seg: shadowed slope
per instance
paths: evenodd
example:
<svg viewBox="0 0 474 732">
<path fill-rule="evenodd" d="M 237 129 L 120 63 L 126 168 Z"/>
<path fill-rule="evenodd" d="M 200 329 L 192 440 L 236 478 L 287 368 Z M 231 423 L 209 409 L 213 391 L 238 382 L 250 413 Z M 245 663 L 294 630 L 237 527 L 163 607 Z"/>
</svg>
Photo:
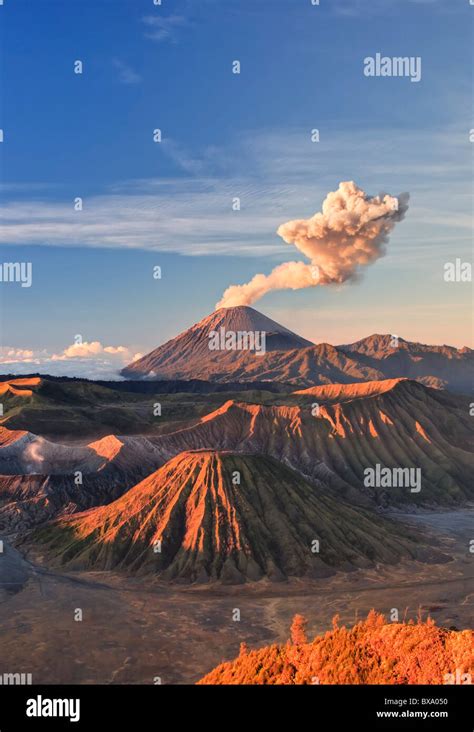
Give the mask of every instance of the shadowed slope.
<svg viewBox="0 0 474 732">
<path fill-rule="evenodd" d="M 181 453 L 113 503 L 54 523 L 36 532 L 35 539 L 46 544 L 54 558 L 71 568 L 104 569 L 125 569 L 135 572 L 159 572 L 164 578 L 197 581 L 217 579 L 233 583 L 259 579 L 265 575 L 276 581 L 292 575 L 327 576 L 336 568 L 349 569 L 379 562 L 395 563 L 403 557 L 411 558 L 428 556 L 411 537 L 410 530 L 322 495 L 300 476 L 271 458 L 206 451 Z M 320 542 L 319 552 L 313 552 L 315 539 Z"/>
</svg>

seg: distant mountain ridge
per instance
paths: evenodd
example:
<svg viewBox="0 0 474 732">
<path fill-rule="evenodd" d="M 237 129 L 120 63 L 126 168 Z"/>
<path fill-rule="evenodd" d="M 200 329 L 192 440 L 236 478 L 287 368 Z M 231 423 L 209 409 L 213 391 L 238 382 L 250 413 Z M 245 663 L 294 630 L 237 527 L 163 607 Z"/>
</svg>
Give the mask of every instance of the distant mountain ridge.
<svg viewBox="0 0 474 732">
<path fill-rule="evenodd" d="M 314 345 L 250 307 L 241 306 L 233 308 L 221 308 L 197 323 L 187 330 L 123 369 L 121 373 L 126 379 L 202 379 L 219 383 L 263 381 L 282 382 L 301 388 L 328 384 L 373 381 L 397 378 L 415 379 L 435 388 L 447 388 L 457 392 L 470 393 L 474 386 L 474 351 L 467 347 L 460 349 L 449 346 L 433 346 L 409 342 L 400 337 L 394 346 L 394 336 L 375 334 L 354 343 L 336 346 L 324 343 Z M 227 331 L 266 331 L 266 353 L 257 355 L 254 350 L 209 350 L 209 333 L 221 328 Z"/>
<path fill-rule="evenodd" d="M 336 346 L 341 350 L 362 353 L 376 357 L 382 358 L 390 352 L 397 352 L 401 349 L 410 351 L 415 350 L 428 353 L 438 353 L 443 354 L 450 358 L 456 358 L 467 353 L 474 353 L 473 349 L 465 347 L 459 349 L 455 347 L 447 345 L 431 345 L 408 341 L 401 337 L 387 334 L 372 334 L 372 335 L 350 344 Z"/>
<path fill-rule="evenodd" d="M 472 392 L 474 388 L 474 351 L 468 347 L 458 348 L 447 345 L 431 345 L 407 341 L 400 337 L 395 340 L 393 335 L 374 334 L 351 344 L 338 346 L 339 350 L 356 359 L 365 365 L 380 369 L 386 378 L 396 378 L 401 376 L 412 379 L 417 379 L 429 386 L 440 388 L 446 387 L 457 391 Z"/>
</svg>

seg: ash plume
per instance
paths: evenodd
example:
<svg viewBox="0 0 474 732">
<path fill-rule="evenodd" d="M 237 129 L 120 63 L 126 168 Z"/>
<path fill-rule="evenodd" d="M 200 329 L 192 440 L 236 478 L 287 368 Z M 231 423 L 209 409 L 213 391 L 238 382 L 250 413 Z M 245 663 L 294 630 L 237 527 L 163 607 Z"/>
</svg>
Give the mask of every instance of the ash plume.
<svg viewBox="0 0 474 732">
<path fill-rule="evenodd" d="M 298 251 L 307 257 L 310 262 L 290 261 L 276 266 L 269 275 L 257 274 L 247 283 L 242 285 L 232 285 L 226 289 L 216 308 L 250 305 L 272 290 L 287 289 L 294 290 L 322 285 L 332 285 L 354 280 L 360 275 L 362 269 L 384 256 L 389 235 L 397 223 L 403 219 L 408 208 L 409 193 L 402 193 L 397 197 L 382 193 L 373 197 L 369 196 L 353 182 L 340 182 L 338 191 L 329 193 L 323 203 L 322 210 L 308 219 L 291 220 L 279 226 L 277 232 L 286 243 L 295 245 Z"/>
</svg>

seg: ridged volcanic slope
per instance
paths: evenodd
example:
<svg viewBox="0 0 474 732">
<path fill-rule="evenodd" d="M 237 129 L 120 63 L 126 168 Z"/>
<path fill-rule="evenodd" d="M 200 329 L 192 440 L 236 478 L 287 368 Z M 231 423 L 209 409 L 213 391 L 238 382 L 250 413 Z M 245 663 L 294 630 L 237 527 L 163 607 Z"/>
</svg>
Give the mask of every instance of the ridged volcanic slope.
<svg viewBox="0 0 474 732">
<path fill-rule="evenodd" d="M 377 562 L 394 563 L 403 558 L 424 558 L 424 551 L 414 540 L 409 530 L 365 511 L 356 509 L 321 494 L 298 474 L 268 457 L 209 451 L 181 453 L 113 503 L 67 518 L 60 519 L 35 533 L 34 539 L 46 545 L 53 560 L 72 569 L 119 569 L 137 573 L 158 572 L 163 578 L 203 582 L 210 579 L 236 583 L 268 577 L 277 581 L 293 575 L 326 576 L 336 570 L 367 566 Z M 315 540 L 320 542 L 319 553 L 311 551 Z"/>
</svg>

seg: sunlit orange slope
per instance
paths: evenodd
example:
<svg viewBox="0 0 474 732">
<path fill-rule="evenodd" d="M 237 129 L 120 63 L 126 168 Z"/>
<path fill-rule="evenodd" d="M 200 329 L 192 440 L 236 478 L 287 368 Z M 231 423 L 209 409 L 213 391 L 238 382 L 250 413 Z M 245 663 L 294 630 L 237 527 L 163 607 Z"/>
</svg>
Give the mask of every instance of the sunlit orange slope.
<svg viewBox="0 0 474 732">
<path fill-rule="evenodd" d="M 30 387 L 39 386 L 42 380 L 38 377 L 26 377 L 24 378 L 19 378 L 6 381 L 0 382 L 0 395 L 9 394 L 16 396 L 31 397 L 33 394 L 33 390 L 25 387 Z"/>
<path fill-rule="evenodd" d="M 325 402 L 339 402 L 382 394 L 393 389 L 401 382 L 407 380 L 403 378 L 397 378 L 374 381 L 360 382 L 345 384 L 330 384 L 321 386 L 317 386 L 295 391 L 294 394 L 298 394 L 312 396 Z"/>
</svg>

